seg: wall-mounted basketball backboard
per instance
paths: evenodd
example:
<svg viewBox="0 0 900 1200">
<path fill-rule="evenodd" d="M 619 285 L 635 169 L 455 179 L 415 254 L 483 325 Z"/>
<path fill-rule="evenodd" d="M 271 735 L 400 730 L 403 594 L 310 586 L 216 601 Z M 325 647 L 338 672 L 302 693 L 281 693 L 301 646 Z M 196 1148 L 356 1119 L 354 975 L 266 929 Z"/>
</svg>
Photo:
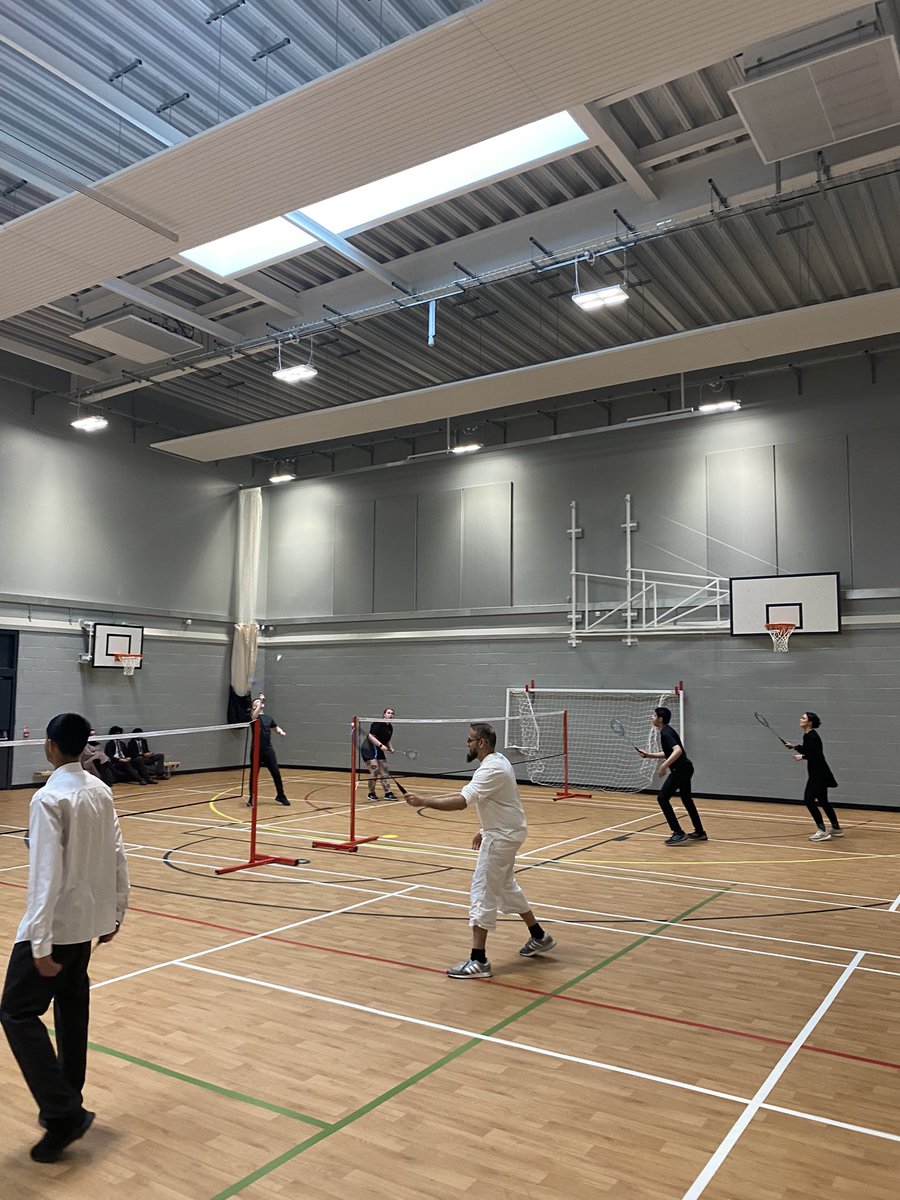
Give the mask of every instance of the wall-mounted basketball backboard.
<svg viewBox="0 0 900 1200">
<path fill-rule="evenodd" d="M 144 628 L 130 625 L 116 625 L 96 623 L 94 627 L 92 654 L 92 666 L 122 669 L 121 661 L 117 661 L 115 655 L 142 655 Z M 137 670 L 142 666 L 140 658 L 135 664 Z"/>
<path fill-rule="evenodd" d="M 838 572 L 819 574 L 796 574 L 735 578 L 730 578 L 730 606 L 731 632 L 733 636 L 766 635 L 766 625 L 778 623 L 795 625 L 795 634 L 823 633 L 832 634 L 841 633 L 840 612 L 840 577 Z"/>
</svg>

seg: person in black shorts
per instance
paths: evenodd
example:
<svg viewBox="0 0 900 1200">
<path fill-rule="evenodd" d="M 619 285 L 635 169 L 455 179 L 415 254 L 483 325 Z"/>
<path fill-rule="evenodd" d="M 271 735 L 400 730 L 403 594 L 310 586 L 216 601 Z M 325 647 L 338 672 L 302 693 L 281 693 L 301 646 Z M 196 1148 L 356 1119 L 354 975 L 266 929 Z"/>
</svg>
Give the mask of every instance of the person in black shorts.
<svg viewBox="0 0 900 1200">
<path fill-rule="evenodd" d="M 807 760 L 808 777 L 804 795 L 804 801 L 817 826 L 817 831 L 808 840 L 821 841 L 844 835 L 836 814 L 828 799 L 828 789 L 838 785 L 825 758 L 821 738 L 817 731 L 821 723 L 819 716 L 815 712 L 807 711 L 802 714 L 799 723 L 804 732 L 802 743 L 795 745 L 783 740 L 786 748 L 793 750 L 797 761 Z M 831 826 L 830 831 L 826 829 L 820 810 L 825 814 Z"/>
<path fill-rule="evenodd" d="M 652 724 L 659 731 L 662 750 L 659 754 L 640 750 L 637 751 L 644 758 L 662 759 L 657 774 L 665 780 L 656 798 L 671 830 L 671 836 L 664 841 L 666 845 L 673 846 L 708 840 L 700 816 L 692 799 L 691 782 L 694 771 L 693 764 L 687 756 L 678 733 L 670 726 L 671 710 L 664 706 L 655 708 Z M 677 792 L 680 797 L 693 826 L 693 832 L 685 834 L 672 807 L 671 798 Z"/>
<path fill-rule="evenodd" d="M 391 790 L 391 779 L 385 757 L 386 752 L 393 753 L 392 742 L 394 709 L 389 706 L 383 710 L 383 720 L 372 722 L 366 736 L 360 743 L 360 754 L 369 771 L 369 788 L 367 797 L 369 801 L 377 801 L 376 782 L 380 780 L 384 791 L 384 799 L 390 801 L 398 799 Z"/>
<path fill-rule="evenodd" d="M 286 733 L 272 717 L 265 713 L 265 695 L 260 693 L 252 705 L 251 720 L 258 718 L 260 725 L 260 764 L 268 769 L 276 788 L 276 802 L 285 806 L 290 806 L 290 801 L 285 795 L 282 777 L 271 739 L 273 732 L 285 737 Z M 252 807 L 252 796 L 247 802 L 247 807 Z"/>
</svg>

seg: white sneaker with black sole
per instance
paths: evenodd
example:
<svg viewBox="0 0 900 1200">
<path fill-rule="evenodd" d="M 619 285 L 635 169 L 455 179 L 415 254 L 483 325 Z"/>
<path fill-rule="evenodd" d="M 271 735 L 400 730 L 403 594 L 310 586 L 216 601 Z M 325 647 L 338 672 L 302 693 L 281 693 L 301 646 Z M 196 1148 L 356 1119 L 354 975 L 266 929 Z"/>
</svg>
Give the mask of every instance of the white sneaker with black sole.
<svg viewBox="0 0 900 1200">
<path fill-rule="evenodd" d="M 526 957 L 534 956 L 550 952 L 555 949 L 557 944 L 551 935 L 545 934 L 544 938 L 538 938 L 530 937 L 523 947 L 520 949 L 519 954 Z"/>
<path fill-rule="evenodd" d="M 492 978 L 492 971 L 490 962 L 481 963 L 471 958 L 447 970 L 447 977 L 457 979 Z"/>
</svg>

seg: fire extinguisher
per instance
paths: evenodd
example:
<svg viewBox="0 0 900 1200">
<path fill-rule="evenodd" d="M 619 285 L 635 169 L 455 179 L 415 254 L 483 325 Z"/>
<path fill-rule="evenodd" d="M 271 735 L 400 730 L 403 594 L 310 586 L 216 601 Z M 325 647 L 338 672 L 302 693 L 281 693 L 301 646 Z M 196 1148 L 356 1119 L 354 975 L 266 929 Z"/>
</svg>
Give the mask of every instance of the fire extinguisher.
<svg viewBox="0 0 900 1200">
<path fill-rule="evenodd" d="M 23 739 L 27 739 L 30 738 L 30 728 L 26 726 L 23 729 Z"/>
</svg>

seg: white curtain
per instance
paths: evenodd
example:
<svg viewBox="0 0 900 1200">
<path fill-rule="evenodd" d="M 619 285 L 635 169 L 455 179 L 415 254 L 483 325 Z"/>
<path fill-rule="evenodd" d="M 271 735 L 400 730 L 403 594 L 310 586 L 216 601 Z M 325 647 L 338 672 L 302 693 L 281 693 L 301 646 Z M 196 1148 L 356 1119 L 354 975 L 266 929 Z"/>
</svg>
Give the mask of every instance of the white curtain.
<svg viewBox="0 0 900 1200">
<path fill-rule="evenodd" d="M 260 561 L 262 518 L 262 494 L 260 488 L 242 490 L 239 496 L 236 615 L 235 634 L 232 651 L 231 674 L 231 685 L 237 696 L 244 696 L 250 691 L 250 682 L 254 675 L 257 655 L 258 629 L 256 620 Z"/>
</svg>

